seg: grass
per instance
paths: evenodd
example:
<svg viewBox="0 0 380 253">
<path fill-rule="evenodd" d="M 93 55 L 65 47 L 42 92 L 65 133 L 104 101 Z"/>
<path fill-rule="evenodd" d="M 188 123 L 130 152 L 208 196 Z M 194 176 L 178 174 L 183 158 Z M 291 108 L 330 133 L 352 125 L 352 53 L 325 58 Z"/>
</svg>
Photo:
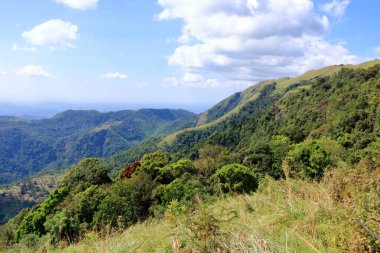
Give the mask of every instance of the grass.
<svg viewBox="0 0 380 253">
<path fill-rule="evenodd" d="M 239 113 L 241 109 L 248 103 L 253 101 L 259 97 L 261 88 L 276 81 L 277 85 L 277 92 L 280 92 L 292 85 L 300 82 L 306 80 L 310 80 L 317 77 L 328 76 L 338 73 L 342 68 L 350 67 L 356 69 L 363 69 L 371 67 L 380 64 L 380 60 L 374 60 L 370 61 L 356 65 L 336 65 L 330 66 L 317 70 L 312 70 L 305 73 L 299 76 L 292 78 L 287 77 L 278 79 L 268 80 L 261 82 L 250 87 L 243 92 L 241 102 L 232 110 L 221 117 L 211 122 L 204 124 L 191 128 L 185 129 L 175 133 L 166 136 L 160 143 L 161 146 L 165 146 L 165 144 L 170 144 L 174 142 L 179 134 L 189 131 L 198 130 L 202 130 L 216 125 L 230 118 L 234 115 Z M 200 116 L 203 117 L 207 117 L 207 111 Z M 302 86 L 302 88 L 310 88 L 306 87 Z M 262 87 L 258 87 L 259 84 Z"/>
<path fill-rule="evenodd" d="M 91 232 L 84 236 L 80 242 L 69 246 L 63 244 L 54 249 L 48 243 L 49 237 L 42 238 L 35 249 L 17 248 L 9 249 L 9 252 L 50 252 L 83 253 L 102 252 L 106 253 L 121 252 L 247 252 L 360 252 L 376 252 L 376 248 L 372 248 L 368 242 L 368 235 L 360 228 L 355 220 L 357 213 L 361 208 L 360 203 L 364 200 L 364 205 L 368 205 L 369 200 L 378 195 L 369 195 L 380 188 L 380 170 L 362 163 L 354 168 L 342 165 L 339 169 L 329 170 L 321 182 L 293 179 L 276 181 L 270 178 L 264 178 L 260 183 L 259 189 L 251 195 L 232 195 L 224 196 L 212 204 L 207 204 L 199 200 L 195 209 L 182 212 L 175 208 L 169 208 L 162 219 L 152 218 L 123 230 L 110 232 L 105 230 L 101 233 Z M 374 211 L 372 216 L 377 218 L 380 212 Z M 362 220 L 368 225 L 369 220 Z"/>
<path fill-rule="evenodd" d="M 64 248 L 49 249 L 46 242 L 39 252 L 64 252 L 68 253 L 103 252 L 229 252 L 340 252 L 344 251 L 359 252 L 364 251 L 365 238 L 355 222 L 355 210 L 351 205 L 369 189 L 362 188 L 363 183 L 378 178 L 380 173 L 375 171 L 376 177 L 367 168 L 355 170 L 337 169 L 328 173 L 326 179 L 319 183 L 297 179 L 292 179 L 277 181 L 267 178 L 263 179 L 257 192 L 250 195 L 225 196 L 213 204 L 205 204 L 199 201 L 196 209 L 185 213 L 179 213 L 174 210 L 166 212 L 164 219 L 152 218 L 144 222 L 132 226 L 121 232 L 104 233 L 100 236 L 94 232 L 87 234 L 80 243 Z M 346 189 L 344 194 L 337 198 L 340 187 Z"/>
</svg>

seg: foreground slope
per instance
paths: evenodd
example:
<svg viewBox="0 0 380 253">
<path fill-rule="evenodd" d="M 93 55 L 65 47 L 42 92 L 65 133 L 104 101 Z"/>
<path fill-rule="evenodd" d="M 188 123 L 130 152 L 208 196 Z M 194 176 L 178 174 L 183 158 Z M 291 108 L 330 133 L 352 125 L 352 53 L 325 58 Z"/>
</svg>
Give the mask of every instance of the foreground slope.
<svg viewBox="0 0 380 253">
<path fill-rule="evenodd" d="M 96 111 L 66 111 L 57 115 L 50 119 L 36 120 L 29 120 L 10 117 L 0 117 L 0 183 L 9 183 L 34 174 L 43 169 L 57 169 L 71 165 L 86 157 L 103 157 L 111 155 L 134 146 L 141 141 L 179 130 L 193 125 L 195 121 L 195 114 L 182 110 L 164 110 L 145 109 L 136 111 L 124 111 L 105 113 L 100 113 Z"/>
</svg>

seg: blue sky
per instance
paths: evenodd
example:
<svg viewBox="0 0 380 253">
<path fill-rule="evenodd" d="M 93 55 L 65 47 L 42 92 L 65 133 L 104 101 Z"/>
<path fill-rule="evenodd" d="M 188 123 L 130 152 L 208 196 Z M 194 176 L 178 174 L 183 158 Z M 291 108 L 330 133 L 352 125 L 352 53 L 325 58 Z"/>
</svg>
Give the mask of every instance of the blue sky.
<svg viewBox="0 0 380 253">
<path fill-rule="evenodd" d="M 31 103 L 111 104 L 186 107 L 197 105 L 208 106 L 263 79 L 297 75 L 309 70 L 329 65 L 355 63 L 380 57 L 380 41 L 378 13 L 380 2 L 372 0 L 239 0 L 83 0 L 2 0 L 0 4 L 0 103 L 26 104 Z"/>
</svg>

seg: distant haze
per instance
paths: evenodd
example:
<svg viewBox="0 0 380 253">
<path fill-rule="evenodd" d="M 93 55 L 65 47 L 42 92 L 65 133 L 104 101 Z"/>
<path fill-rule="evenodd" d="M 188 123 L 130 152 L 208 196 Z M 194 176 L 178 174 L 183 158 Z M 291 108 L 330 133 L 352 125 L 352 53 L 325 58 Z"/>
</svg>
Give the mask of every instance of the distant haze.
<svg viewBox="0 0 380 253">
<path fill-rule="evenodd" d="M 133 110 L 145 108 L 164 109 L 162 108 L 173 109 L 184 109 L 196 113 L 200 113 L 208 109 L 211 105 L 174 105 L 154 104 L 156 105 L 144 104 L 139 105 L 137 104 L 81 104 L 59 103 L 50 103 L 28 104 L 22 104 L 0 103 L 0 116 L 10 116 L 31 119 L 36 119 L 49 118 L 60 112 L 68 110 L 96 110 L 100 112 L 104 112 L 126 110 Z"/>
</svg>

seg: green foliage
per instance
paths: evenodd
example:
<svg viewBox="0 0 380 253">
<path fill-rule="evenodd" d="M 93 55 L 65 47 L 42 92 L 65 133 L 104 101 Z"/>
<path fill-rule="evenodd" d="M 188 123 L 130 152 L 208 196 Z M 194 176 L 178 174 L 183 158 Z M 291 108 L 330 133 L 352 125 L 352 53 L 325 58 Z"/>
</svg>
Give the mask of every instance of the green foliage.
<svg viewBox="0 0 380 253">
<path fill-rule="evenodd" d="M 332 160 L 331 162 L 330 154 L 324 149 L 315 141 L 311 141 L 309 142 L 301 143 L 295 146 L 295 149 L 289 154 L 292 158 L 292 163 L 293 169 L 300 173 L 304 176 L 309 178 L 316 179 L 322 179 L 323 174 L 327 167 L 332 165 Z"/>
<path fill-rule="evenodd" d="M 68 172 L 65 176 L 63 180 L 62 185 L 66 186 L 72 193 L 80 192 L 93 185 L 97 185 L 106 184 L 112 182 L 108 175 L 110 169 L 101 164 L 100 160 L 96 158 L 86 158 L 79 163 L 76 167 Z"/>
<path fill-rule="evenodd" d="M 129 226 L 137 222 L 142 216 L 143 212 L 143 208 L 140 201 L 140 195 L 135 188 L 126 184 L 127 185 L 120 185 L 116 186 L 117 192 L 124 194 L 122 196 L 112 193 L 106 196 L 99 206 L 99 210 L 95 213 L 94 222 L 95 225 L 100 228 L 109 225 L 112 227 L 121 227 L 121 228 Z"/>
<path fill-rule="evenodd" d="M 16 237 L 17 241 L 18 241 L 29 234 L 35 234 L 40 236 L 46 233 L 44 225 L 49 214 L 53 213 L 58 204 L 60 204 L 63 200 L 68 194 L 68 189 L 65 187 L 61 187 L 53 192 L 42 204 L 36 207 L 29 211 L 23 219 L 21 223 L 16 232 Z"/>
<path fill-rule="evenodd" d="M 220 187 L 225 193 L 229 192 L 248 193 L 256 190 L 258 186 L 258 182 L 256 177 L 252 171 L 252 170 L 245 166 L 240 164 L 231 164 L 224 166 L 218 170 L 211 176 L 210 180 L 216 188 Z"/>
<path fill-rule="evenodd" d="M 196 196 L 200 197 L 207 196 L 207 188 L 197 179 L 192 177 L 189 173 L 184 173 L 181 177 L 176 179 L 167 185 L 161 185 L 156 188 L 153 192 L 154 205 L 151 208 L 151 210 L 161 210 L 166 208 L 173 200 L 177 200 L 180 204 L 191 205 L 194 201 Z"/>
<path fill-rule="evenodd" d="M 109 225 L 112 227 L 127 227 L 141 219 L 145 213 L 144 207 L 139 189 L 135 186 L 131 184 L 127 181 L 117 182 L 114 184 L 105 198 L 103 199 L 98 207 L 98 211 L 94 214 L 94 224 L 99 228 Z"/>
<path fill-rule="evenodd" d="M 272 137 L 270 141 L 266 143 L 259 143 L 254 145 L 254 147 L 250 148 L 244 158 L 243 163 L 248 166 L 254 168 L 255 173 L 262 177 L 265 177 L 265 175 L 269 175 L 276 179 L 282 178 L 284 177 L 284 173 L 281 165 L 283 160 L 292 147 L 290 139 L 288 137 L 281 135 L 277 135 Z"/>
<path fill-rule="evenodd" d="M 148 174 L 154 179 L 159 175 L 160 169 L 167 165 L 169 162 L 169 156 L 168 152 L 160 150 L 149 154 L 145 154 L 140 162 L 141 166 L 138 170 L 138 171 L 142 171 Z"/>
<path fill-rule="evenodd" d="M 20 241 L 49 234 L 53 244 L 62 240 L 70 242 L 94 228 L 101 230 L 108 226 L 124 228 L 151 215 L 169 214 L 177 219 L 183 212 L 191 212 L 197 204 L 217 197 L 221 190 L 226 193 L 249 193 L 257 189 L 259 178 L 271 185 L 268 189 L 261 185 L 259 194 L 270 193 L 276 183 L 281 186 L 268 198 L 255 199 L 262 204 L 261 210 L 268 210 L 264 202 L 280 197 L 281 206 L 269 206 L 279 210 L 280 218 L 275 221 L 284 225 L 278 232 L 284 231 L 288 222 L 309 219 L 310 231 L 300 227 L 302 233 L 313 234 L 308 240 L 316 240 L 320 234 L 324 238 L 320 245 L 330 245 L 330 236 L 324 236 L 324 229 L 317 226 L 315 222 L 331 214 L 334 192 L 319 189 L 330 182 L 334 170 L 326 169 L 340 166 L 358 169 L 358 164 L 368 163 L 375 178 L 369 187 L 365 187 L 357 194 L 353 183 L 346 184 L 344 174 L 336 199 L 345 195 L 361 197 L 367 204 L 350 197 L 333 203 L 341 207 L 348 203 L 354 203 L 362 220 L 375 231 L 377 223 L 373 219 L 378 213 L 377 174 L 373 172 L 380 164 L 379 147 L 380 134 L 379 111 L 380 65 L 368 70 L 345 69 L 332 76 L 322 76 L 309 80 L 298 80 L 295 84 L 286 79 L 262 83 L 226 101 L 202 117 L 220 118 L 209 124 L 180 132 L 167 138 L 153 140 L 106 160 L 103 164 L 97 159 L 86 159 L 72 169 L 63 180 L 67 192 L 63 195 L 49 198 L 39 206 L 28 212 L 17 229 L 17 237 Z M 186 229 L 194 235 L 195 240 L 204 240 L 203 235 L 212 235 L 217 239 L 219 229 L 213 226 L 214 221 L 207 225 L 209 217 Z M 141 165 L 136 170 L 112 182 L 108 176 L 108 169 L 123 168 L 132 162 L 138 164 L 140 159 Z M 317 203 L 315 213 L 308 213 L 309 203 Z M 359 232 L 359 237 L 374 248 L 373 242 Z M 245 209 L 254 216 L 257 208 L 250 204 Z M 215 248 L 200 248 L 204 250 L 221 250 L 219 241 Z M 317 179 L 317 184 L 298 178 Z M 353 213 L 346 211 L 343 216 L 351 217 Z M 271 220 L 266 225 L 270 229 L 274 226 Z M 343 242 L 343 238 L 335 238 L 337 244 Z M 300 201 L 293 202 L 293 196 L 298 196 Z M 358 174 L 355 179 L 367 178 Z M 144 111 L 148 116 L 154 112 Z M 338 236 L 347 235 L 346 230 Z M 285 178 L 285 171 L 287 180 L 273 180 Z M 309 246 L 299 248 L 307 250 Z M 323 198 L 323 203 L 317 201 Z"/>
<path fill-rule="evenodd" d="M 140 199 L 142 204 L 144 208 L 144 210 L 148 210 L 148 209 L 151 205 L 153 199 L 152 198 L 152 193 L 154 189 L 158 186 L 157 182 L 152 180 L 150 176 L 147 173 L 143 172 L 139 172 L 141 173 L 133 174 L 131 179 L 127 182 L 136 188 L 140 195 Z"/>
<path fill-rule="evenodd" d="M 177 178 L 180 178 L 183 174 L 187 172 L 193 174 L 195 173 L 195 169 L 192 164 L 192 161 L 187 159 L 183 159 L 176 162 L 168 165 L 160 169 L 158 174 L 159 174 L 157 178 L 156 179 L 157 181 L 164 184 L 168 184 Z"/>
<path fill-rule="evenodd" d="M 51 245 L 55 245 L 61 241 L 66 241 L 70 243 L 77 239 L 80 232 L 79 224 L 78 220 L 65 210 L 57 213 L 52 217 L 47 220 L 44 224 L 45 228 L 50 233 Z"/>
<path fill-rule="evenodd" d="M 236 162 L 240 160 L 237 153 L 228 152 L 227 148 L 219 145 L 205 145 L 199 149 L 198 153 L 200 158 L 194 161 L 194 165 L 198 172 L 207 178 L 211 176 L 216 170 L 224 165 Z"/>
<path fill-rule="evenodd" d="M 65 111 L 50 119 L 36 120 L 27 120 L 10 117 L 0 117 L 0 174 L 0 184 L 14 182 L 20 179 L 28 177 L 45 169 L 54 170 L 73 165 L 85 157 L 103 157 L 110 156 L 129 148 L 133 147 L 140 142 L 146 140 L 183 129 L 195 125 L 195 114 L 184 110 L 152 109 L 136 110 L 102 113 L 95 111 Z"/>
<path fill-rule="evenodd" d="M 76 212 L 80 221 L 84 222 L 88 224 L 92 224 L 94 215 L 99 209 L 99 206 L 102 201 L 106 196 L 107 194 L 108 193 L 97 186 L 91 186 L 85 190 L 81 195 L 80 201 L 77 205 L 76 208 Z"/>
<path fill-rule="evenodd" d="M 24 209 L 11 219 L 4 225 L 0 227 L 0 251 L 4 251 L 12 245 L 16 243 L 16 231 L 17 229 L 20 225 L 25 216 L 28 212 L 29 211 L 28 209 Z"/>
</svg>

